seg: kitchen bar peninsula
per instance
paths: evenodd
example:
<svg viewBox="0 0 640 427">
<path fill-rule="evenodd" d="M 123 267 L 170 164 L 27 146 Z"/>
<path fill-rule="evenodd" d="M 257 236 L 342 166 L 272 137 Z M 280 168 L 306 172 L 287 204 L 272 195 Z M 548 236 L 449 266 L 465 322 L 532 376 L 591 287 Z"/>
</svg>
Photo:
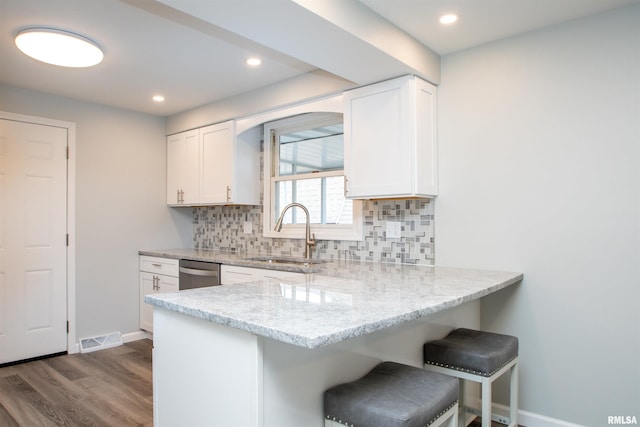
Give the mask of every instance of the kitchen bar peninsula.
<svg viewBox="0 0 640 427">
<path fill-rule="evenodd" d="M 420 266 L 351 262 L 332 262 L 322 274 L 316 273 L 297 278 L 228 285 L 163 294 L 147 295 L 144 300 L 154 305 L 154 421 L 157 426 L 236 426 L 277 427 L 322 426 L 322 393 L 327 387 L 361 377 L 380 361 L 389 360 L 422 367 L 422 345 L 426 340 L 440 338 L 456 327 L 479 328 L 479 298 L 519 282 L 523 275 L 516 273 Z"/>
</svg>

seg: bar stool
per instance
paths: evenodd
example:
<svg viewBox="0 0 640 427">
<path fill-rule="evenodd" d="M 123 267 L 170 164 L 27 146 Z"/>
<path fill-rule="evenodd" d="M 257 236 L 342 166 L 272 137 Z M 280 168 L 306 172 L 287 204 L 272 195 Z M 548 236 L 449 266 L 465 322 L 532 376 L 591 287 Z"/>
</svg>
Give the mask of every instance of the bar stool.
<svg viewBox="0 0 640 427">
<path fill-rule="evenodd" d="M 517 427 L 518 395 L 518 338 L 512 336 L 461 328 L 453 331 L 445 338 L 425 343 L 423 348 L 424 354 L 425 369 L 459 378 L 460 385 L 459 404 L 459 422 L 461 426 L 465 426 L 465 414 L 466 410 L 482 417 L 482 427 L 491 427 L 491 419 L 512 427 Z M 508 370 L 510 374 L 510 393 L 509 418 L 491 414 L 491 393 L 492 383 Z M 470 407 L 466 407 L 464 401 L 464 380 L 469 380 L 481 383 L 481 411 Z"/>
<path fill-rule="evenodd" d="M 457 427 L 458 411 L 457 401 L 458 397 L 458 382 L 455 378 L 414 367 L 393 362 L 382 362 L 366 375 L 355 381 L 334 386 L 324 392 L 325 427 L 349 426 L 354 427 L 436 427 L 440 426 Z"/>
</svg>

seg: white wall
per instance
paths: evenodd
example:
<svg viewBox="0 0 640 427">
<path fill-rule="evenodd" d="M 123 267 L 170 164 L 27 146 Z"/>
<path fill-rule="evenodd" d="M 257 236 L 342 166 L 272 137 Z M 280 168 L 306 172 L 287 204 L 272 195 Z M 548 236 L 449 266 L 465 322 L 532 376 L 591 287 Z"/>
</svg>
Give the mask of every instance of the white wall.
<svg viewBox="0 0 640 427">
<path fill-rule="evenodd" d="M 522 271 L 525 277 L 520 287 L 486 298 L 483 304 L 483 328 L 518 335 L 521 347 L 521 409 L 549 417 L 590 426 L 606 425 L 608 415 L 640 416 L 640 170 L 640 6 L 636 5 L 443 57 L 439 107 L 440 193 L 435 205 L 436 264 Z"/>
<path fill-rule="evenodd" d="M 77 334 L 80 338 L 118 331 L 125 333 L 138 331 L 138 268 L 137 253 L 139 249 L 192 246 L 192 210 L 170 210 L 165 203 L 166 150 L 163 118 L 73 100 L 56 96 L 0 85 L 0 110 L 16 113 L 62 120 L 76 123 L 76 290 Z"/>
</svg>

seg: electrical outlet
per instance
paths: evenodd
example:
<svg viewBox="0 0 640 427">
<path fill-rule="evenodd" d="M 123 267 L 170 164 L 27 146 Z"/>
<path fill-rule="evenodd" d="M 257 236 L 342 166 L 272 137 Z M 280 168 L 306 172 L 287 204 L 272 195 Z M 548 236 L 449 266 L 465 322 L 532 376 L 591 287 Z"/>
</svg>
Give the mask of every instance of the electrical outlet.
<svg viewBox="0 0 640 427">
<path fill-rule="evenodd" d="M 252 221 L 244 221 L 243 229 L 243 233 L 246 234 L 252 234 L 253 230 L 253 225 Z"/>
<path fill-rule="evenodd" d="M 492 419 L 499 423 L 506 425 L 507 425 L 510 423 L 510 419 L 507 417 L 499 415 L 496 415 L 492 416 Z"/>
<path fill-rule="evenodd" d="M 386 224 L 386 238 L 401 238 L 401 223 L 399 222 L 387 221 Z"/>
</svg>

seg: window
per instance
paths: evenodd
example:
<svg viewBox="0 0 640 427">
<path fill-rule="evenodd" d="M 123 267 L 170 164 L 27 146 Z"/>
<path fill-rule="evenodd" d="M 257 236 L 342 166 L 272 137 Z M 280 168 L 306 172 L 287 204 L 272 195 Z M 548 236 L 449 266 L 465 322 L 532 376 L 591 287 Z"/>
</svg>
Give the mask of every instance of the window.
<svg viewBox="0 0 640 427">
<path fill-rule="evenodd" d="M 312 231 L 318 239 L 347 240 L 362 240 L 361 203 L 344 198 L 344 151 L 342 114 L 332 114 L 309 113 L 265 124 L 265 145 L 264 178 L 265 188 L 264 235 L 270 237 L 303 238 L 306 216 L 303 210 L 296 207 L 286 210 L 282 232 L 275 232 L 273 228 L 283 209 L 290 203 L 296 202 L 304 205 L 309 211 Z"/>
</svg>

